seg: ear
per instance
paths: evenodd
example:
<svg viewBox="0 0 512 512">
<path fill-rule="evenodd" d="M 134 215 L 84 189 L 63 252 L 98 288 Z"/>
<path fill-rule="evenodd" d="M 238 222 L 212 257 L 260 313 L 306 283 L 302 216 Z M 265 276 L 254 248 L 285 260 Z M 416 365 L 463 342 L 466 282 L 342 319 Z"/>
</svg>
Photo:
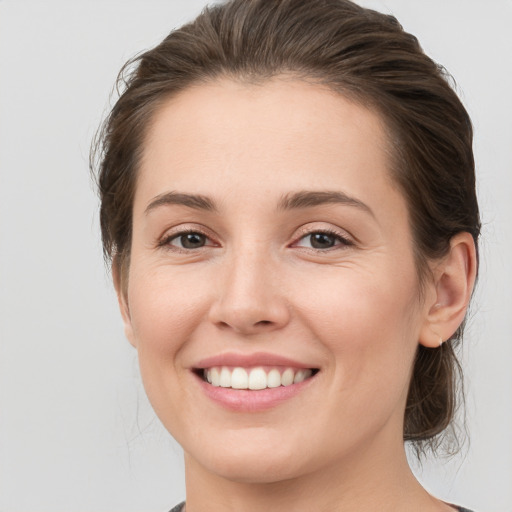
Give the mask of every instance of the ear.
<svg viewBox="0 0 512 512">
<path fill-rule="evenodd" d="M 454 236 L 451 240 L 449 253 L 437 263 L 433 269 L 434 279 L 431 289 L 432 293 L 428 293 L 427 303 L 425 304 L 426 312 L 424 323 L 421 329 L 419 343 L 427 347 L 434 348 L 439 346 L 453 335 L 463 321 L 469 304 L 476 277 L 477 263 L 476 251 L 473 238 L 470 233 L 463 232 Z"/>
<path fill-rule="evenodd" d="M 132 346 L 136 347 L 136 344 L 132 326 L 127 296 L 127 291 L 125 286 L 123 286 L 122 267 L 118 260 L 114 259 L 112 266 L 112 273 L 113 281 L 117 296 L 119 306 L 124 326 L 125 335 Z"/>
</svg>

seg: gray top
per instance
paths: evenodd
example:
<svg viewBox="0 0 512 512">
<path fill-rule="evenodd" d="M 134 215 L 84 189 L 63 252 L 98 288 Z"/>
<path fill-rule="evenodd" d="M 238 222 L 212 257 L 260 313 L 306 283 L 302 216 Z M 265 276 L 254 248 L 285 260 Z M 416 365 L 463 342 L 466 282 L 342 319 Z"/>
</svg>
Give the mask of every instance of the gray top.
<svg viewBox="0 0 512 512">
<path fill-rule="evenodd" d="M 181 512 L 184 510 L 185 502 L 182 502 L 173 508 L 170 512 Z M 471 510 L 461 507 L 456 507 L 459 512 L 472 512 Z"/>
</svg>

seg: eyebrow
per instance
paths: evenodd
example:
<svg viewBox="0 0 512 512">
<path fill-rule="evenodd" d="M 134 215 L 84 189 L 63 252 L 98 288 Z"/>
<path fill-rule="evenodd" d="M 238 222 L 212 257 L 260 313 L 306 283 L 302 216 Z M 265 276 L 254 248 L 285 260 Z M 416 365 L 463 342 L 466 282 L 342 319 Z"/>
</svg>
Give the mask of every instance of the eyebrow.
<svg viewBox="0 0 512 512">
<path fill-rule="evenodd" d="M 376 217 L 370 207 L 361 201 L 342 192 L 336 191 L 300 191 L 282 196 L 278 203 L 277 210 L 283 211 L 307 208 L 328 204 L 339 204 L 356 207 Z M 214 212 L 218 212 L 218 208 L 213 200 L 207 196 L 196 194 L 181 193 L 172 191 L 156 196 L 148 205 L 145 210 L 146 214 L 160 206 L 169 205 L 182 205 L 193 209 Z"/>
<path fill-rule="evenodd" d="M 157 196 L 149 203 L 145 210 L 146 214 L 160 206 L 167 205 L 183 205 L 195 209 L 216 212 L 218 209 L 213 200 L 206 196 L 202 195 L 182 193 L 172 191 L 170 192 L 164 193 Z"/>
<path fill-rule="evenodd" d="M 299 191 L 299 192 L 288 194 L 282 197 L 278 205 L 278 209 L 283 210 L 289 210 L 313 207 L 326 204 L 339 204 L 356 207 L 366 212 L 375 217 L 373 212 L 370 207 L 363 202 L 342 192 L 336 191 Z"/>
</svg>

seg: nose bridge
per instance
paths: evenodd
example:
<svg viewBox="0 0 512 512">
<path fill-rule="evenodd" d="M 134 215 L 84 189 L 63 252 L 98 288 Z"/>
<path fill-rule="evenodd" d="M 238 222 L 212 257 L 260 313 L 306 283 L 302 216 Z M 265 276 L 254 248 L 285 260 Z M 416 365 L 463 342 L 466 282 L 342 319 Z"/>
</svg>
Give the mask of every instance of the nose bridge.
<svg viewBox="0 0 512 512">
<path fill-rule="evenodd" d="M 230 250 L 223 264 L 224 268 L 221 272 L 217 299 L 211 310 L 211 320 L 219 326 L 229 326 L 238 332 L 251 333 L 281 327 L 287 323 L 289 314 L 288 308 L 277 278 L 279 270 L 277 261 L 272 256 L 267 244 L 247 241 Z"/>
</svg>

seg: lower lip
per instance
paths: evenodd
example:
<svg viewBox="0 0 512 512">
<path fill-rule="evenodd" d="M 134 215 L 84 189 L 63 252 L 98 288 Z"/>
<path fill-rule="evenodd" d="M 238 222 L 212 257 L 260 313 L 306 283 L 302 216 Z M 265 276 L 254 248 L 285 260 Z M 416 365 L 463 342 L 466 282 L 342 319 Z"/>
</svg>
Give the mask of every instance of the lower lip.
<svg viewBox="0 0 512 512">
<path fill-rule="evenodd" d="M 307 388 L 315 379 L 317 374 L 299 383 L 286 386 L 282 386 L 274 388 L 268 388 L 261 390 L 238 390 L 230 388 L 216 387 L 203 380 L 201 377 L 194 374 L 206 396 L 213 401 L 226 408 L 233 411 L 244 412 L 257 412 L 273 408 L 294 397 Z"/>
</svg>

